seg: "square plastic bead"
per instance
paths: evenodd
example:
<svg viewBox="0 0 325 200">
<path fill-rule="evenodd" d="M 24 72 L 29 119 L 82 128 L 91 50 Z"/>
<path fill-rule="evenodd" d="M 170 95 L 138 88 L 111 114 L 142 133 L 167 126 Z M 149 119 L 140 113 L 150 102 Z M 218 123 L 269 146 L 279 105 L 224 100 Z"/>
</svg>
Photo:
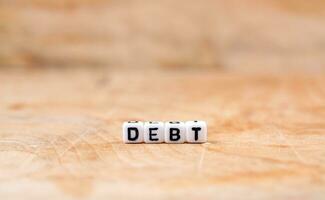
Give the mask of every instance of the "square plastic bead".
<svg viewBox="0 0 325 200">
<path fill-rule="evenodd" d="M 144 125 L 144 139 L 145 143 L 160 143 L 164 142 L 164 123 L 162 122 L 153 122 L 149 121 L 151 122 L 145 122 Z"/>
<path fill-rule="evenodd" d="M 143 141 L 143 126 L 144 128 L 143 122 L 135 121 L 130 121 L 128 122 L 124 122 L 123 125 L 123 142 L 126 143 L 142 143 Z"/>
<path fill-rule="evenodd" d="M 186 124 L 186 141 L 189 143 L 202 143 L 207 142 L 207 126 L 206 122 L 202 121 L 187 121 Z"/>
<path fill-rule="evenodd" d="M 168 143 L 184 143 L 186 139 L 186 127 L 184 122 L 175 121 L 165 122 L 165 142 Z"/>
</svg>

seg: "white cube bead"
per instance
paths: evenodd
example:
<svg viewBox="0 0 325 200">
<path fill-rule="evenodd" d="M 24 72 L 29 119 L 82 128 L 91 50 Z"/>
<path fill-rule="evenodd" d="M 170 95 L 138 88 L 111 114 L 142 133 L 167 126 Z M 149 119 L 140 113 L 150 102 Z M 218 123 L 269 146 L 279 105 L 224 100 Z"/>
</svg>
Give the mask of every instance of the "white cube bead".
<svg viewBox="0 0 325 200">
<path fill-rule="evenodd" d="M 168 143 L 184 143 L 186 139 L 186 127 L 184 122 L 178 122 L 174 121 L 176 122 L 166 122 L 165 125 L 165 142 Z"/>
<path fill-rule="evenodd" d="M 187 121 L 186 124 L 186 141 L 190 143 L 203 143 L 207 141 L 207 126 L 206 122 L 202 121 Z"/>
<path fill-rule="evenodd" d="M 153 122 L 149 121 L 151 122 L 145 122 L 144 125 L 144 139 L 145 143 L 160 143 L 164 142 L 164 123 L 162 122 Z"/>
<path fill-rule="evenodd" d="M 123 141 L 126 143 L 142 143 L 143 141 L 143 129 L 144 127 L 143 122 L 135 121 L 130 121 L 128 122 L 124 122 L 123 125 Z"/>
</svg>

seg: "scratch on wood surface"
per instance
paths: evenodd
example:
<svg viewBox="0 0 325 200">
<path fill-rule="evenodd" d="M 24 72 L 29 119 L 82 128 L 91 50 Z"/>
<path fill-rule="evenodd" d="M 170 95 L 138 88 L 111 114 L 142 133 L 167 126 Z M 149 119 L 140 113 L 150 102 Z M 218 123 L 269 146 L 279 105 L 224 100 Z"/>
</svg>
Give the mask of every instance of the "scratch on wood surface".
<svg viewBox="0 0 325 200">
<path fill-rule="evenodd" d="M 83 132 L 79 133 L 81 134 L 76 136 L 78 137 L 73 141 L 72 142 L 70 141 L 66 138 L 62 136 L 60 137 L 62 138 L 69 143 L 69 144 L 63 152 L 59 155 L 61 159 L 68 151 L 70 151 L 72 148 L 73 150 L 74 151 L 77 158 L 80 164 L 81 163 L 82 163 L 81 159 L 80 152 L 78 152 L 78 147 L 77 149 L 76 144 L 83 140 L 83 137 L 88 134 L 92 132 L 91 129 L 92 128 L 86 128 Z"/>
<path fill-rule="evenodd" d="M 201 173 L 202 171 L 202 169 L 204 161 L 206 149 L 205 145 L 204 145 L 201 151 L 201 153 L 200 157 L 198 161 L 197 168 L 197 174 L 199 175 L 203 174 Z"/>
<path fill-rule="evenodd" d="M 35 157 L 36 156 L 40 158 L 42 157 L 38 154 L 40 154 L 41 146 L 37 146 L 35 150 L 34 148 L 33 154 L 34 154 L 36 155 L 31 155 L 28 157 L 23 161 L 22 162 L 18 168 L 22 171 L 30 164 Z"/>
<path fill-rule="evenodd" d="M 104 136 L 98 131 L 96 131 L 96 136 L 100 137 L 106 144 L 110 146 L 114 154 L 115 155 L 116 155 L 119 160 L 123 162 L 129 164 L 127 165 L 135 167 L 139 167 L 144 166 L 140 164 L 140 165 L 133 161 L 128 159 L 128 158 L 123 155 L 122 154 L 122 153 L 126 153 L 129 154 L 129 152 L 125 149 L 127 148 L 120 149 L 120 147 L 113 144 Z"/>
<path fill-rule="evenodd" d="M 81 141 L 80 137 L 75 141 L 72 142 L 65 138 L 67 137 L 63 136 L 59 136 L 57 137 L 62 139 L 60 140 L 65 140 L 68 144 L 67 148 L 66 149 L 63 153 L 59 154 L 60 159 L 62 159 L 66 153 L 70 151 L 71 150 L 73 150 L 75 157 L 76 155 L 77 161 L 81 164 L 82 164 L 82 160 L 79 152 L 77 147 L 76 146 L 77 143 L 80 139 Z"/>
<path fill-rule="evenodd" d="M 231 155 L 232 156 L 237 156 L 237 157 L 245 159 L 245 158 L 250 159 L 257 159 L 263 161 L 267 163 L 274 164 L 281 164 L 289 166 L 293 165 L 298 167 L 312 170 L 319 173 L 323 171 L 324 169 L 322 165 L 316 165 L 304 163 L 299 160 L 298 161 L 286 160 L 274 158 L 275 157 L 260 156 L 248 154 L 246 153 L 238 152 L 238 149 L 234 150 L 231 147 L 229 150 L 223 149 L 226 147 L 208 147 L 208 150 L 215 152 L 221 153 L 226 155 L 227 156 Z M 257 148 L 259 147 L 254 147 Z"/>
<path fill-rule="evenodd" d="M 40 155 L 38 155 L 38 151 L 40 148 L 39 146 L 37 149 L 29 148 L 27 148 L 31 146 L 26 142 L 15 139 L 1 139 L 0 142 L 0 146 L 3 147 L 3 144 L 8 144 L 10 145 L 9 149 L 7 149 L 5 148 L 0 150 L 1 151 L 9 151 L 7 150 L 14 151 L 20 151 L 29 153 L 32 155 L 27 156 L 27 158 L 23 160 L 18 168 L 23 169 L 24 167 L 25 166 L 31 162 L 31 161 L 35 156 L 40 157 Z M 21 151 L 19 147 L 23 147 Z"/>
<path fill-rule="evenodd" d="M 94 128 L 91 128 L 87 129 L 88 134 L 82 134 L 82 132 L 80 137 L 79 134 L 73 133 L 75 135 L 80 138 L 80 141 L 85 143 L 85 144 L 89 146 L 95 156 L 94 160 L 99 160 L 103 162 L 105 162 L 102 158 L 99 153 L 93 145 L 93 144 L 89 143 L 87 138 L 83 138 L 86 136 L 90 133 L 94 135 L 97 135 L 98 133 L 98 129 Z"/>
<path fill-rule="evenodd" d="M 288 140 L 286 138 L 282 132 L 282 131 L 273 126 L 273 131 L 281 137 L 290 148 L 298 160 L 303 163 L 306 163 L 306 161 L 302 156 L 296 149 L 294 145 Z"/>
</svg>

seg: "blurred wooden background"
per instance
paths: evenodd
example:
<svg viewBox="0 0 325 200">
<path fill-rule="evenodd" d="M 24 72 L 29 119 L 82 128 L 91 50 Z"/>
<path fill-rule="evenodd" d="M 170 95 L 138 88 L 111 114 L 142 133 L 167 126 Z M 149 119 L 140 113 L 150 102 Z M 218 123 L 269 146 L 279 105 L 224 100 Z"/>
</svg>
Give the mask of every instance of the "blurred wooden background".
<svg viewBox="0 0 325 200">
<path fill-rule="evenodd" d="M 214 68 L 249 71 L 253 70 L 266 71 L 301 70 L 314 71 L 325 70 L 325 2 L 321 0 L 240 0 L 205 0 L 199 1 L 189 0 L 67 0 L 0 0 L 0 67 L 39 67 L 52 66 L 56 67 L 95 66 L 115 68 Z"/>
</svg>

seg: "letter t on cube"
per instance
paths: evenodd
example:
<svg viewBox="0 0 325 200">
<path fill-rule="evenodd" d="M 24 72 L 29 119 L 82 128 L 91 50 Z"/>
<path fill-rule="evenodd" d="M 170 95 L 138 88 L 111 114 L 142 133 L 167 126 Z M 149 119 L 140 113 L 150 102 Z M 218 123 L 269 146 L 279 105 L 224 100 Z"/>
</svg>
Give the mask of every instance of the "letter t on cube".
<svg viewBox="0 0 325 200">
<path fill-rule="evenodd" d="M 207 141 L 207 125 L 205 121 L 187 121 L 186 124 L 186 130 L 187 128 L 186 134 L 186 138 L 188 143 L 203 143 Z"/>
<path fill-rule="evenodd" d="M 143 122 L 134 121 L 130 121 L 128 122 L 124 122 L 123 125 L 123 139 L 124 143 L 142 143 L 143 141 Z"/>
</svg>

